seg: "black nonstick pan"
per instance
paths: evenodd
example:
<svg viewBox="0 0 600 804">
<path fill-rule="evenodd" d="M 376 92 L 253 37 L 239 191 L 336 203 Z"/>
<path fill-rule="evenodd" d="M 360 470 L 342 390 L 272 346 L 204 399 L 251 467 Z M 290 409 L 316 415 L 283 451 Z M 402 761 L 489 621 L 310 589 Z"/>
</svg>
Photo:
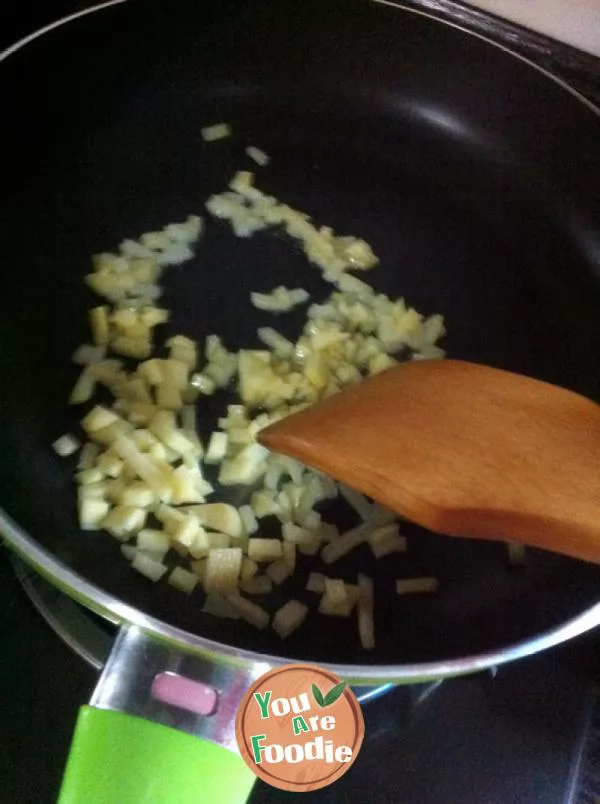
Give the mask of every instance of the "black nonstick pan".
<svg viewBox="0 0 600 804">
<path fill-rule="evenodd" d="M 1 526 L 8 544 L 53 582 L 103 615 L 224 665 L 300 660 L 326 664 L 356 682 L 421 680 L 476 670 L 547 648 L 600 623 L 600 573 L 595 566 L 532 550 L 525 571 L 509 567 L 503 545 L 441 538 L 406 524 L 410 553 L 378 568 L 378 576 L 394 578 L 399 568 L 440 577 L 440 594 L 400 602 L 380 584 L 376 599 L 376 649 L 361 651 L 354 622 L 311 615 L 306 627 L 284 642 L 273 633 L 202 614 L 202 595 L 189 597 L 133 574 L 109 535 L 78 531 L 71 462 L 58 459 L 49 444 L 77 420 L 66 402 L 77 372 L 68 357 L 87 337 L 86 312 L 94 299 L 83 283 L 91 253 L 110 250 L 123 239 L 202 211 L 207 196 L 223 190 L 235 169 L 250 168 L 243 148 L 257 144 L 273 157 L 259 179 L 262 188 L 338 231 L 366 238 L 382 260 L 368 281 L 428 314 L 439 312 L 447 318 L 447 354 L 539 377 L 600 400 L 600 112 L 557 79 L 504 49 L 430 16 L 401 7 L 367 2 L 239 2 L 230 4 L 128 0 L 107 5 L 53 29 L 9 53 L 0 64 L 0 93 L 3 100 L 0 331 L 0 482 Z M 217 331 L 232 350 L 257 344 L 256 328 L 265 322 L 247 301 L 251 290 L 303 286 L 321 300 L 330 290 L 292 244 L 269 233 L 239 241 L 224 224 L 211 220 L 193 261 L 167 275 L 164 304 L 173 311 L 172 329 L 199 340 Z M 200 127 L 218 120 L 230 122 L 234 136 L 209 147 L 202 142 Z M 340 562 L 339 574 L 349 578 L 372 563 L 362 547 Z M 204 434 L 214 428 L 222 400 L 198 409 Z M 281 590 L 281 600 L 303 595 L 304 574 Z M 292 315 L 276 323 L 285 335 L 296 332 L 302 317 Z M 304 558 L 302 568 L 321 569 L 318 559 Z"/>
</svg>

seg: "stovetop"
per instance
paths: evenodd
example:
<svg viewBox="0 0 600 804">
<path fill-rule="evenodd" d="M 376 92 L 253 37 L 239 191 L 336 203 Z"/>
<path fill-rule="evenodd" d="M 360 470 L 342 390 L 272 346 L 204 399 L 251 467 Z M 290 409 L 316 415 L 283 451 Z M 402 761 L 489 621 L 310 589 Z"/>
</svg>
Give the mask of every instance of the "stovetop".
<svg viewBox="0 0 600 804">
<path fill-rule="evenodd" d="M 375 799 L 380 804 L 598 804 L 596 769 L 600 764 L 600 721 L 594 705 L 599 639 L 594 634 L 555 650 L 500 669 L 496 675 L 488 673 L 444 682 L 416 706 L 414 692 L 400 687 L 364 707 L 367 736 L 359 758 L 347 775 L 330 788 L 302 798 L 324 804 L 362 804 Z M 98 673 L 63 644 L 31 604 L 16 579 L 6 554 L 0 554 L 0 804 L 49 804 L 55 801 L 78 708 L 88 701 Z M 575 50 L 490 17 L 451 0 L 419 0 L 405 4 L 425 7 L 486 35 L 503 41 L 577 86 L 585 94 L 600 103 L 599 62 Z M 0 47 L 57 17 L 90 5 L 86 0 L 34 0 L 24 4 L 6 0 L 0 6 Z M 250 804 L 276 804 L 289 801 L 291 796 L 257 782 Z"/>
</svg>

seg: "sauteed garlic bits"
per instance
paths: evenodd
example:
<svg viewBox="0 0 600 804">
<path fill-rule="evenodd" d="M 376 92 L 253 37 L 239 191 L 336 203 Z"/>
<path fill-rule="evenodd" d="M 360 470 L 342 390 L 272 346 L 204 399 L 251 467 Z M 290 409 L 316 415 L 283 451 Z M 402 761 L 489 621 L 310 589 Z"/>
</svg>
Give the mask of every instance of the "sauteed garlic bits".
<svg viewBox="0 0 600 804">
<path fill-rule="evenodd" d="M 200 345 L 183 333 L 172 333 L 164 343 L 169 357 L 155 358 L 157 326 L 169 323 L 171 311 L 159 305 L 163 270 L 189 261 L 205 227 L 198 215 L 122 243 L 116 253 L 96 255 L 87 283 L 104 301 L 88 313 L 93 344 L 78 347 L 72 359 L 83 368 L 69 400 L 72 405 L 86 405 L 108 391 L 113 401 L 92 406 L 80 422 L 84 438 L 75 475 L 81 530 L 105 530 L 122 544 L 121 551 L 134 569 L 155 583 L 166 576 L 171 587 L 190 595 L 200 586 L 206 594 L 203 610 L 216 616 L 243 618 L 259 629 L 271 623 L 268 594 L 295 573 L 298 552 L 330 565 L 359 545 L 368 544 L 375 560 L 408 549 L 394 516 L 356 492 L 288 458 L 272 454 L 255 441 L 259 431 L 272 422 L 381 371 L 402 359 L 440 358 L 445 354 L 437 344 L 445 331 L 441 315 L 425 318 L 401 299 L 391 299 L 348 272 L 372 270 L 379 263 L 369 244 L 357 238 L 338 235 L 255 187 L 253 173 L 236 173 L 227 192 L 209 198 L 205 205 L 210 215 L 228 221 L 236 235 L 246 237 L 263 228 L 278 227 L 299 243 L 309 260 L 335 288 L 327 298 L 308 305 L 304 328 L 293 341 L 268 325 L 256 333 L 263 347 L 230 352 L 216 333 Z M 373 579 L 365 574 L 349 580 L 311 573 L 306 588 L 322 615 L 349 617 L 355 610 L 362 647 L 374 647 Z M 270 293 L 252 293 L 248 301 L 270 318 L 311 302 L 304 288 L 275 287 Z M 227 405 L 205 447 L 196 429 L 196 415 L 203 415 L 203 398 L 224 389 L 237 391 L 240 403 Z M 277 610 L 271 626 L 284 639 L 302 624 L 309 610 L 305 603 L 292 599 Z M 341 535 L 320 505 L 341 493 L 342 499 L 355 511 L 360 524 Z M 219 486 L 246 486 L 245 504 L 238 508 L 217 500 Z M 79 450 L 79 437 L 65 435 L 53 445 L 59 456 Z M 202 130 L 206 142 L 229 135 L 229 128 L 219 125 Z M 264 518 L 275 517 L 281 525 L 276 538 L 261 533 Z M 247 151 L 257 164 L 266 164 L 268 157 L 256 148 Z M 206 478 L 207 466 L 219 469 L 216 484 Z M 260 606 L 245 596 L 261 597 Z"/>
</svg>

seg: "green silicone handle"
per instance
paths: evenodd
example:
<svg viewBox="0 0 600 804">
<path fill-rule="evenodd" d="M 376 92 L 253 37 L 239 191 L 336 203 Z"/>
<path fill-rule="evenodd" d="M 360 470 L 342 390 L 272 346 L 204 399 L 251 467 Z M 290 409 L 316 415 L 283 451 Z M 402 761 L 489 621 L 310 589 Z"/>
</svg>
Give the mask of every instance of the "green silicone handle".
<svg viewBox="0 0 600 804">
<path fill-rule="evenodd" d="M 165 726 L 123 713 L 84 706 L 80 711 L 58 804 L 245 804 L 256 778 L 240 756 L 213 743 Z"/>
</svg>

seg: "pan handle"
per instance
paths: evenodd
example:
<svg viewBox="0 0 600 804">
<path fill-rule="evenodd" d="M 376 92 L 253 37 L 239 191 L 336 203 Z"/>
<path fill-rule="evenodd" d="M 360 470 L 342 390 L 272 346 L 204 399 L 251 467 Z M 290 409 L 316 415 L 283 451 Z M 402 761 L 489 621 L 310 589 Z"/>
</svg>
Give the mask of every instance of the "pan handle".
<svg viewBox="0 0 600 804">
<path fill-rule="evenodd" d="M 88 706 L 80 710 L 58 804 L 245 804 L 256 778 L 237 752 L 235 731 L 236 713 L 245 692 L 257 677 L 271 667 L 267 664 L 251 663 L 226 666 L 220 661 L 188 654 L 172 644 L 157 640 L 138 627 L 130 625 L 121 628 Z"/>
<path fill-rule="evenodd" d="M 170 727 L 125 713 L 84 706 L 80 711 L 58 804 L 243 804 L 247 800 L 256 778 L 239 755 L 208 740 L 204 740 Z"/>
</svg>

